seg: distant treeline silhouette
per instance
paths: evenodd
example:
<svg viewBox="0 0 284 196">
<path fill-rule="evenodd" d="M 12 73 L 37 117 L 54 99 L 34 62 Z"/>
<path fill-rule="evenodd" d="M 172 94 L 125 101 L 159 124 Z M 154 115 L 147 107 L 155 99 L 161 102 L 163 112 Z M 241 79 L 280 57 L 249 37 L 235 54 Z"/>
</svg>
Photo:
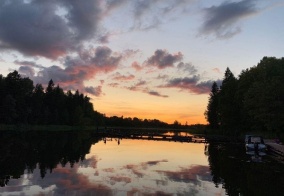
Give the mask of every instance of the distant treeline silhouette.
<svg viewBox="0 0 284 196">
<path fill-rule="evenodd" d="M 72 93 L 71 91 L 64 92 L 63 89 L 55 85 L 52 79 L 49 82 L 45 90 L 41 84 L 33 85 L 33 81 L 27 77 L 22 77 L 16 70 L 4 77 L 0 74 L 0 124 L 11 124 L 15 125 L 19 124 L 40 125 L 67 125 L 76 126 L 80 125 L 97 126 L 112 126 L 135 127 L 172 127 L 177 128 L 184 127 L 177 121 L 170 125 L 157 119 L 149 120 L 151 119 L 128 118 L 114 116 L 109 117 L 99 112 L 95 111 L 89 97 L 76 91 Z"/>
<path fill-rule="evenodd" d="M 258 65 L 242 71 L 237 79 L 228 67 L 226 70 L 222 83 L 219 88 L 216 82 L 213 83 L 205 115 L 210 127 L 213 129 L 219 129 L 228 131 L 232 133 L 236 133 L 252 131 L 262 131 L 273 132 L 279 135 L 284 135 L 284 58 L 264 57 L 258 64 Z"/>
</svg>

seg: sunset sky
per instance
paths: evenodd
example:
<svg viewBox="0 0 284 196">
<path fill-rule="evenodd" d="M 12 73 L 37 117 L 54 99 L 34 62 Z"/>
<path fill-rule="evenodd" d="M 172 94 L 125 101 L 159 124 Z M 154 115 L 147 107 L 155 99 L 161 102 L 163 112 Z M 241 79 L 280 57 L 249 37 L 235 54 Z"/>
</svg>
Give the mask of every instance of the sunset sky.
<svg viewBox="0 0 284 196">
<path fill-rule="evenodd" d="M 213 81 L 221 81 L 227 66 L 237 77 L 243 69 L 253 67 L 265 56 L 283 57 L 284 45 L 284 0 L 245 0 L 241 1 L 207 0 L 88 0 L 81 1 L 73 0 L 20 0 L 14 1 L 0 0 L 0 73 L 5 76 L 11 71 L 16 70 L 23 76 L 28 77 L 36 83 L 47 84 L 50 79 L 66 90 L 78 90 L 92 98 L 94 109 L 109 116 L 137 117 L 143 119 L 158 119 L 172 124 L 176 120 L 184 124 L 206 123 L 204 113 Z"/>
</svg>

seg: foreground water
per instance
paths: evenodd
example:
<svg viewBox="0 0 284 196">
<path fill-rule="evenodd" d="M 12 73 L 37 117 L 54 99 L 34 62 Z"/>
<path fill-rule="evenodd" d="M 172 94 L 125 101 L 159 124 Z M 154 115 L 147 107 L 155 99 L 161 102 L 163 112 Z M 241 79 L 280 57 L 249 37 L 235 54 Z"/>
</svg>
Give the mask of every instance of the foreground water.
<svg viewBox="0 0 284 196">
<path fill-rule="evenodd" d="M 0 195 L 134 195 L 281 195 L 284 182 L 284 173 L 283 164 L 279 164 L 268 157 L 259 162 L 253 162 L 244 152 L 243 144 L 217 144 L 183 143 L 178 142 L 99 138 L 92 136 L 88 133 L 61 133 L 57 132 L 43 133 L 32 133 L 26 134 L 2 134 L 0 146 L 1 153 L 0 166 L 1 188 Z"/>
</svg>

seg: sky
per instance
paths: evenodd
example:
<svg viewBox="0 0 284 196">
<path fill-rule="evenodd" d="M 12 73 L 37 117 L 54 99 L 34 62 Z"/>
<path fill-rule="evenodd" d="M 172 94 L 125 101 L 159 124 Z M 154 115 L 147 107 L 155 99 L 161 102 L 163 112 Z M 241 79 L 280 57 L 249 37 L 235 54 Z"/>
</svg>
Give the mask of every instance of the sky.
<svg viewBox="0 0 284 196">
<path fill-rule="evenodd" d="M 72 0 L 19 0 L 15 1 L 5 0 L 0 0 L 0 73 L 4 76 L 15 69 L 24 77 L 28 77 L 34 81 L 34 85 L 38 83 L 46 85 L 50 79 L 65 90 L 78 91 L 90 97 L 95 110 L 108 116 L 137 117 L 141 119 L 157 119 L 171 124 L 176 120 L 183 124 L 190 124 L 207 123 L 204 116 L 213 80 L 221 84 L 225 70 L 228 66 L 236 77 L 245 69 L 255 66 L 265 56 L 283 57 L 284 45 L 284 2 L 280 0 L 244 0 L 240 1 L 206 0 L 89 0 L 82 1 Z"/>
</svg>

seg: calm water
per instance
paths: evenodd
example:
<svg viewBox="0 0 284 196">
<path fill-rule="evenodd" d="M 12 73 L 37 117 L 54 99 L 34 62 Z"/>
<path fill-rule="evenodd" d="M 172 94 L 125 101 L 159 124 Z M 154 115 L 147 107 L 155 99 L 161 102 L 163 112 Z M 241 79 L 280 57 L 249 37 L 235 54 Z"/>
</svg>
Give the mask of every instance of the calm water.
<svg viewBox="0 0 284 196">
<path fill-rule="evenodd" d="M 281 195 L 284 187 L 284 173 L 283 164 L 279 164 L 268 157 L 257 163 L 252 161 L 244 152 L 243 145 L 237 144 L 210 144 L 186 143 L 162 141 L 135 140 L 125 139 L 97 138 L 87 132 L 81 133 L 76 132 L 70 133 L 51 132 L 47 133 L 30 132 L 16 134 L 2 133 L 0 141 L 0 178 L 1 186 L 0 195 L 125 195 L 129 196 L 134 195 Z"/>
</svg>

